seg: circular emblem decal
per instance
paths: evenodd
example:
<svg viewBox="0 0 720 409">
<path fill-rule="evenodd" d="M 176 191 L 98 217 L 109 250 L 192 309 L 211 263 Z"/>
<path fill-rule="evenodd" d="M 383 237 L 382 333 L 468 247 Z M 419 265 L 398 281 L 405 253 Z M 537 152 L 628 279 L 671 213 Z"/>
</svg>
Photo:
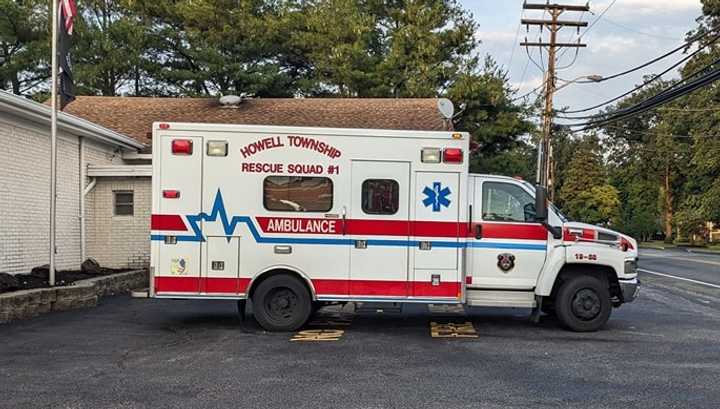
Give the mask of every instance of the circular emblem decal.
<svg viewBox="0 0 720 409">
<path fill-rule="evenodd" d="M 507 253 L 502 254 L 498 255 L 498 262 L 497 264 L 500 269 L 507 272 L 514 268 L 515 264 L 515 256 Z"/>
</svg>

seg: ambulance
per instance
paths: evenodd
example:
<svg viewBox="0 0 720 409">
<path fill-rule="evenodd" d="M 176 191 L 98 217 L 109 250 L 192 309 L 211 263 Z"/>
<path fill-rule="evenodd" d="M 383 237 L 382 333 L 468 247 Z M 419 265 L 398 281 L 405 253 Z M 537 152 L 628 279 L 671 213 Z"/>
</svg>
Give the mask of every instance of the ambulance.
<svg viewBox="0 0 720 409">
<path fill-rule="evenodd" d="M 567 220 L 547 199 L 544 190 L 519 179 L 469 173 L 470 137 L 468 133 L 179 123 L 153 124 L 153 158 L 150 297 L 177 299 L 237 299 L 242 312 L 248 299 L 257 322 L 268 331 L 298 330 L 317 308 L 332 302 L 462 304 L 472 307 L 532 308 L 534 318 L 542 312 L 556 315 L 562 324 L 573 331 L 597 331 L 608 321 L 612 308 L 634 300 L 639 290 L 636 241 L 613 230 Z"/>
</svg>

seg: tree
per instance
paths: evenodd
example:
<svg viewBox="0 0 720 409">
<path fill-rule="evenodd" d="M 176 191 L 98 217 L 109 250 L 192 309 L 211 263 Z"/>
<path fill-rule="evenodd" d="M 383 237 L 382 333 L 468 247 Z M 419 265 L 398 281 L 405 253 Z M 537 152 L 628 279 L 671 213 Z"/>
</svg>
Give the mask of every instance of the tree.
<svg viewBox="0 0 720 409">
<path fill-rule="evenodd" d="M 76 20 L 72 56 L 74 67 L 74 77 L 79 94 L 114 96 L 121 93 L 145 94 L 144 84 L 149 82 L 143 58 L 149 45 L 145 35 L 148 28 L 142 19 L 133 14 L 128 0 L 81 0 L 78 4 L 80 15 Z"/>
<path fill-rule="evenodd" d="M 599 144 L 596 136 L 590 135 L 579 144 L 570 161 L 560 191 L 558 203 L 570 218 L 596 224 L 616 224 L 619 214 L 619 194 L 616 188 L 609 184 L 605 171 L 602 157 L 598 151 Z"/>
<path fill-rule="evenodd" d="M 150 58 L 155 67 L 150 70 L 157 81 L 167 85 L 167 93 L 183 95 L 247 94 L 259 96 L 292 96 L 294 91 L 293 79 L 281 64 L 278 57 L 285 39 L 281 37 L 284 31 L 279 25 L 279 2 L 268 0 L 175 0 L 159 2 L 151 0 L 133 0 L 133 10 L 149 22 L 151 29 L 147 34 L 151 39 Z"/>
<path fill-rule="evenodd" d="M 507 174 L 511 176 L 521 176 L 531 179 L 535 173 L 534 164 L 535 149 L 528 144 L 528 136 L 536 127 L 527 120 L 528 110 L 524 107 L 513 103 L 512 99 L 513 91 L 510 87 L 506 73 L 500 70 L 491 58 L 487 58 L 481 70 L 471 65 L 466 67 L 453 82 L 445 95 L 458 106 L 459 113 L 455 123 L 457 129 L 471 133 L 476 146 L 471 171 L 478 172 Z"/>
<path fill-rule="evenodd" d="M 50 76 L 49 60 L 50 54 L 50 32 L 48 24 L 48 2 L 44 0 L 0 0 L 0 89 L 9 90 L 15 94 L 31 94 L 44 84 Z"/>
</svg>

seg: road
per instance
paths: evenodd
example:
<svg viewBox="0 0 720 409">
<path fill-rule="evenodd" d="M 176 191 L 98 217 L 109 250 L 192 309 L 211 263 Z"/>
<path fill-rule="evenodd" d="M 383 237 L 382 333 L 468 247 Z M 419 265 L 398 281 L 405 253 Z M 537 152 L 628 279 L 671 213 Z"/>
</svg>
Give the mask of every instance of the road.
<svg viewBox="0 0 720 409">
<path fill-rule="evenodd" d="M 290 341 L 294 335 L 263 333 L 252 320 L 240 323 L 233 302 L 215 301 L 138 300 L 127 297 L 106 298 L 97 309 L 52 314 L 0 327 L 0 408 L 209 408 L 232 407 L 261 408 L 581 408 L 716 408 L 720 406 L 720 288 L 649 273 L 641 273 L 644 284 L 639 301 L 615 310 L 606 329 L 594 334 L 567 333 L 550 317 L 535 325 L 529 322 L 527 310 L 490 309 L 468 310 L 413 306 L 401 311 L 320 310 L 318 328 L 332 328 L 331 340 L 315 342 Z M 642 251 L 641 268 L 712 284 L 720 284 L 720 257 L 677 252 Z M 434 338 L 429 335 L 431 322 L 471 322 L 478 338 Z"/>
</svg>

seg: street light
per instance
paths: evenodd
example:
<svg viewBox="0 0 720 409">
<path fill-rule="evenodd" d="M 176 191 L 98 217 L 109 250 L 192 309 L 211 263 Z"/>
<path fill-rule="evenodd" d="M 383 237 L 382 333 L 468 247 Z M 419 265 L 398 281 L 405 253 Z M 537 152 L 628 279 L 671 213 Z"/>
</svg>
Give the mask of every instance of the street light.
<svg viewBox="0 0 720 409">
<path fill-rule="evenodd" d="M 575 83 L 581 82 L 583 80 L 588 80 L 584 83 L 588 83 L 592 82 L 596 83 L 604 81 L 604 77 L 600 75 L 587 75 L 585 76 L 581 76 L 573 80 L 567 81 L 560 79 L 561 81 L 565 82 L 563 85 L 555 89 L 555 93 L 556 92 L 566 87 Z"/>
</svg>

